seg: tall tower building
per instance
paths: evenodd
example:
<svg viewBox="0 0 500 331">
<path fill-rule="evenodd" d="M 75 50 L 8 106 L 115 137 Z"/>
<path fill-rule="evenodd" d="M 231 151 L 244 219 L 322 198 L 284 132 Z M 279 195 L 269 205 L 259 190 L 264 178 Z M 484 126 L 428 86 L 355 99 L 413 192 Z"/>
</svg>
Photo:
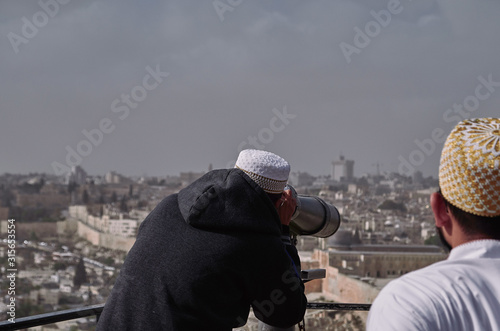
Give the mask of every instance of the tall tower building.
<svg viewBox="0 0 500 331">
<path fill-rule="evenodd" d="M 65 183 L 68 184 L 72 182 L 78 185 L 82 185 L 86 183 L 87 174 L 83 169 L 82 167 L 78 166 L 73 166 L 70 172 L 66 174 Z"/>
<path fill-rule="evenodd" d="M 336 181 L 349 181 L 353 180 L 354 176 L 354 161 L 352 160 L 346 160 L 343 155 L 340 155 L 340 156 L 339 160 L 335 161 L 332 162 L 332 179 Z"/>
</svg>

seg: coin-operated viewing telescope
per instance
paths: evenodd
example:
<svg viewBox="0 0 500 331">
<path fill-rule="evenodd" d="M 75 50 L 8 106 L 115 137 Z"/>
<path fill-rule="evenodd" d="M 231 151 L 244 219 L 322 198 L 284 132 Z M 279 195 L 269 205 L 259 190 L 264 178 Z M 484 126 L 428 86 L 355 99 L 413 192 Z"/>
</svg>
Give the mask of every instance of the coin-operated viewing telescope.
<svg viewBox="0 0 500 331">
<path fill-rule="evenodd" d="M 312 196 L 298 195 L 295 189 L 291 186 L 287 185 L 284 190 L 291 190 L 292 195 L 297 201 L 297 206 L 290 223 L 290 230 L 293 235 L 308 235 L 316 237 L 325 238 L 329 237 L 335 233 L 339 228 L 341 223 L 341 216 L 337 208 L 318 197 Z M 301 270 L 301 278 L 304 283 L 316 279 L 326 278 L 326 269 Z M 258 331 L 291 331 L 295 330 L 295 326 L 284 329 L 271 326 L 259 320 Z"/>
<path fill-rule="evenodd" d="M 337 208 L 318 197 L 312 196 L 298 195 L 295 189 L 288 184 L 285 190 L 290 190 L 297 201 L 297 206 L 290 223 L 290 230 L 293 235 L 308 235 L 316 237 L 325 238 L 329 237 L 335 233 L 339 228 L 341 223 L 341 216 Z M 326 278 L 326 269 L 301 270 L 301 278 L 304 283 L 316 279 Z M 258 331 L 291 331 L 295 330 L 295 326 L 284 329 L 271 326 L 259 320 Z"/>
<path fill-rule="evenodd" d="M 341 217 L 336 207 L 315 196 L 310 196 L 298 195 L 294 188 L 288 184 L 285 190 L 290 189 L 297 202 L 297 207 L 291 219 L 290 226 L 291 232 L 297 235 L 308 235 L 316 237 L 325 238 L 329 237 L 335 233 L 339 228 L 341 223 Z"/>
</svg>

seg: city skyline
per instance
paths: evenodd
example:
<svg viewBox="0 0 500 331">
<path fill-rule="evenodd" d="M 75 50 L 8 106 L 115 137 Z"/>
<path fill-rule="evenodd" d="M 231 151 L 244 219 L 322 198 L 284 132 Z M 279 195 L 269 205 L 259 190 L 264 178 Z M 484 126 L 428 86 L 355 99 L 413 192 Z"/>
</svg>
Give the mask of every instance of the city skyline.
<svg viewBox="0 0 500 331">
<path fill-rule="evenodd" d="M 3 2 L 0 14 L 1 99 L 0 144 L 0 173 L 63 172 L 73 164 L 81 165 L 89 174 L 103 174 L 111 170 L 130 176 L 161 176 L 206 169 L 210 163 L 215 168 L 232 167 L 241 148 L 259 148 L 275 152 L 289 161 L 293 171 L 304 171 L 316 176 L 330 174 L 331 163 L 341 155 L 355 161 L 354 176 L 381 171 L 410 173 L 415 170 L 437 178 L 439 159 L 444 137 L 459 120 L 472 117 L 498 117 L 500 70 L 496 64 L 500 49 L 498 38 L 500 4 L 486 1 L 379 1 L 356 0 L 276 3 L 216 0 L 201 5 L 195 1 L 167 2 L 152 0 L 140 4 L 129 1 L 92 1 L 42 0 L 38 2 Z"/>
<path fill-rule="evenodd" d="M 142 174 L 136 174 L 122 173 L 112 169 L 108 169 L 101 173 L 89 173 L 82 168 L 88 177 L 99 177 L 104 178 L 109 174 L 113 174 L 132 179 L 143 178 L 161 178 L 178 177 L 183 173 L 193 173 L 198 174 L 207 172 L 211 170 L 215 170 L 210 162 L 204 169 L 203 167 L 183 170 L 177 173 L 153 174 L 144 173 Z M 354 180 L 368 176 L 384 176 L 393 174 L 398 172 L 383 171 L 383 169 L 379 169 L 378 172 L 376 169 L 368 173 L 357 174 L 354 171 L 352 178 L 348 178 L 348 182 Z M 11 175 L 18 176 L 41 175 L 53 176 L 60 177 L 51 172 L 34 171 L 22 172 L 7 172 L 0 173 L 0 176 Z M 310 175 L 316 178 L 330 178 L 336 181 L 340 181 L 332 176 L 332 168 L 331 170 L 318 174 L 312 174 L 306 170 L 291 171 L 291 174 L 305 174 Z M 407 177 L 414 177 L 414 175 L 433 178 L 437 178 L 437 176 L 430 175 L 426 176 L 419 170 L 414 170 L 416 171 Z M 67 175 L 61 175 L 62 178 Z"/>
</svg>

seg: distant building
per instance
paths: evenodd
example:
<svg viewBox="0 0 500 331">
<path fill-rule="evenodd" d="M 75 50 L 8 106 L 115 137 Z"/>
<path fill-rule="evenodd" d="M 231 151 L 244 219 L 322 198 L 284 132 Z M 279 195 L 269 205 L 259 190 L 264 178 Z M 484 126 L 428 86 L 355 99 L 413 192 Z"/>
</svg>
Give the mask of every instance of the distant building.
<svg viewBox="0 0 500 331">
<path fill-rule="evenodd" d="M 101 232 L 122 237 L 135 237 L 139 221 L 135 219 L 124 219 L 123 214 L 119 214 L 119 219 L 111 218 L 107 210 L 104 216 L 98 216 L 90 215 L 86 206 L 82 205 L 69 206 L 69 216 L 79 220 L 90 226 L 94 229 Z"/>
<path fill-rule="evenodd" d="M 121 178 L 122 176 L 118 174 L 114 171 L 109 171 L 105 176 L 105 182 L 109 184 L 120 184 L 121 182 Z"/>
<path fill-rule="evenodd" d="M 111 218 L 106 210 L 104 216 L 96 216 L 89 214 L 87 206 L 81 205 L 75 205 L 68 208 L 68 214 L 70 219 L 77 221 L 77 230 L 78 236 L 88 241 L 94 245 L 125 251 L 130 249 L 135 241 L 135 237 L 139 222 L 138 220 L 124 219 L 122 214 L 118 215 L 119 219 Z"/>
<path fill-rule="evenodd" d="M 137 226 L 138 222 L 137 220 L 125 219 L 113 220 L 115 219 L 110 219 L 108 222 L 108 233 L 124 237 L 135 237 L 136 235 Z"/>
<path fill-rule="evenodd" d="M 336 181 L 352 181 L 354 177 L 354 161 L 350 160 L 346 160 L 342 154 L 339 159 L 340 160 L 334 161 L 332 163 L 332 171 L 331 178 Z"/>
<path fill-rule="evenodd" d="M 29 279 L 33 285 L 37 286 L 41 286 L 42 284 L 50 282 L 51 277 L 54 273 L 54 271 L 50 270 L 28 269 L 24 269 L 26 270 L 20 270 L 18 274 L 18 278 L 21 279 Z"/>
<path fill-rule="evenodd" d="M 70 202 L 70 196 L 68 195 L 64 186 L 57 185 L 51 184 L 46 184 L 41 188 L 39 193 L 26 193 L 19 190 L 15 191 L 14 195 L 16 200 L 16 205 L 23 208 L 40 208 L 59 209 L 63 209 L 67 207 Z"/>
<path fill-rule="evenodd" d="M 73 253 L 67 252 L 54 252 L 53 251 L 52 256 L 53 261 L 60 262 L 75 262 L 76 258 L 74 257 Z"/>
<path fill-rule="evenodd" d="M 317 176 L 312 184 L 312 187 L 321 188 L 327 186 L 334 185 L 337 183 L 330 177 L 332 176 Z"/>
<path fill-rule="evenodd" d="M 59 289 L 57 289 L 42 288 L 35 290 L 31 290 L 29 294 L 29 299 L 33 304 L 38 305 L 51 305 L 53 306 L 58 304 L 60 297 Z"/>
<path fill-rule="evenodd" d="M 73 183 L 78 185 L 82 185 L 86 183 L 87 178 L 87 174 L 83 169 L 82 167 L 78 166 L 73 166 L 70 172 L 66 174 L 65 182 L 66 184 Z"/>
<path fill-rule="evenodd" d="M 340 273 L 362 277 L 388 278 L 392 277 L 396 277 L 424 267 L 447 258 L 447 254 L 443 253 L 440 247 L 431 245 L 362 245 L 358 231 L 340 230 L 328 239 L 328 245 L 329 265 L 338 269 Z"/>
<path fill-rule="evenodd" d="M 291 185 L 299 187 L 304 186 L 312 186 L 315 180 L 317 178 L 313 176 L 306 172 L 292 172 L 289 177 L 289 181 Z"/>
</svg>

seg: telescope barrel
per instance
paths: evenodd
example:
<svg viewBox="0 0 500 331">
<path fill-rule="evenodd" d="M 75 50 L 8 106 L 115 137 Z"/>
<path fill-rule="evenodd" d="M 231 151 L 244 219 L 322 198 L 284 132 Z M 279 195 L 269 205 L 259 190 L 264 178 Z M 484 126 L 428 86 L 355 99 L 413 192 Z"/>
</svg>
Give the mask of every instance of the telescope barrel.
<svg viewBox="0 0 500 331">
<path fill-rule="evenodd" d="M 291 189 L 292 193 L 296 198 L 297 202 L 297 208 L 291 219 L 290 228 L 292 232 L 298 235 L 309 235 L 322 238 L 326 238 L 331 236 L 339 229 L 341 222 L 341 216 L 336 207 L 326 202 L 318 197 L 298 195 L 293 187 L 289 185 L 286 189 Z"/>
</svg>

